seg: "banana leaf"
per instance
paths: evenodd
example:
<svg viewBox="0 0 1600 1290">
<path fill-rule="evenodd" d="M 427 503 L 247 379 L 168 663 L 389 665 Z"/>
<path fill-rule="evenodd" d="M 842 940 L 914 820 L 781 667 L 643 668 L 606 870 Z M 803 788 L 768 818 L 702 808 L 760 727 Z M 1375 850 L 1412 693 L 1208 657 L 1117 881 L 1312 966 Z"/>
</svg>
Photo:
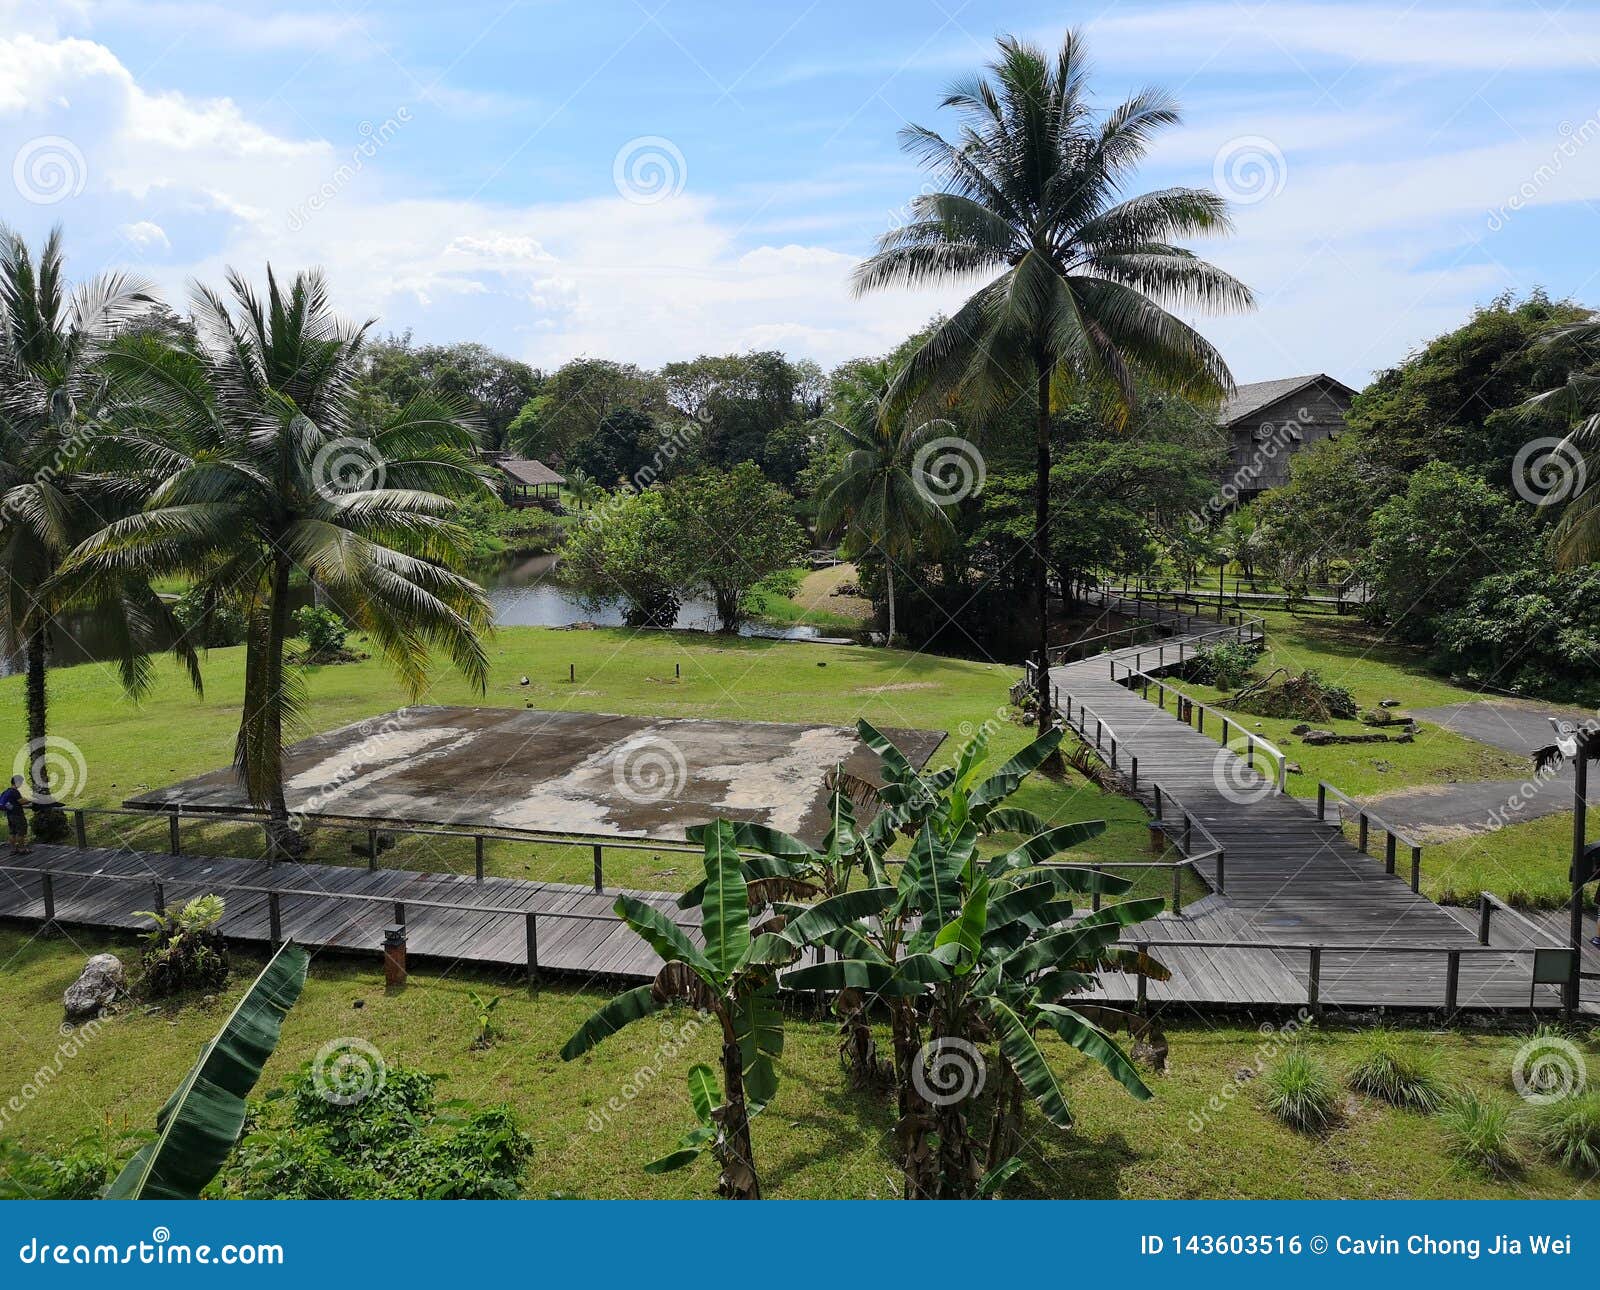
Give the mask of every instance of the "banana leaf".
<svg viewBox="0 0 1600 1290">
<path fill-rule="evenodd" d="M 157 1137 L 139 1149 L 108 1190 L 109 1199 L 195 1199 L 221 1168 L 243 1128 L 247 1098 L 277 1045 L 284 1018 L 299 997 L 305 982 L 309 956 L 304 948 L 288 942 L 280 948 L 253 983 L 216 1036 L 206 1044 L 192 1069 L 157 1115 Z"/>
</svg>

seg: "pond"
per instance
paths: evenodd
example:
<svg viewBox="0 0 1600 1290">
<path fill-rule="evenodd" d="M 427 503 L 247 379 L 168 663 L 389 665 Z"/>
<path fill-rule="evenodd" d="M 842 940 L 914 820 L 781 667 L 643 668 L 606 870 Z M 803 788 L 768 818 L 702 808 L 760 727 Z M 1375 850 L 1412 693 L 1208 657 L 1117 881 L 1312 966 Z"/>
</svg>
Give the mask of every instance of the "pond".
<svg viewBox="0 0 1600 1290">
<path fill-rule="evenodd" d="M 562 583 L 556 573 L 557 556 L 512 556 L 474 574 L 487 590 L 496 626 L 563 626 L 587 621 L 602 626 L 620 626 L 624 623 L 620 603 L 586 609 L 572 589 Z M 108 660 L 114 656 L 116 640 L 104 616 L 88 610 L 65 614 L 55 644 L 51 663 L 56 666 Z M 823 634 L 815 627 L 747 623 L 740 628 L 740 635 L 789 640 L 823 640 Z M 681 630 L 714 631 L 717 621 L 713 605 L 707 600 L 685 600 L 674 627 Z M 0 653 L 0 677 L 20 671 L 20 659 Z M 302 587 L 295 603 L 309 603 L 310 596 Z"/>
</svg>

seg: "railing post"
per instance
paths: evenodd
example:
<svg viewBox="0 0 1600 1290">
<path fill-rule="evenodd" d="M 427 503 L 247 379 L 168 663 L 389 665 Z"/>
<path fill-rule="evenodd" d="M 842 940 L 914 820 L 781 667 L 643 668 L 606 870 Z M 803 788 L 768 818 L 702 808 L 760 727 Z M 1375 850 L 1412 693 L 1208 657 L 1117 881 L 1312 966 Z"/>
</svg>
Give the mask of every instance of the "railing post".
<svg viewBox="0 0 1600 1290">
<path fill-rule="evenodd" d="M 537 917 L 536 911 L 530 910 L 525 914 L 526 973 L 528 982 L 532 984 L 536 981 L 539 968 L 538 961 Z"/>
<path fill-rule="evenodd" d="M 1138 757 L 1133 755 L 1130 759 L 1130 788 L 1136 792 L 1138 787 Z"/>
<path fill-rule="evenodd" d="M 52 873 L 46 872 L 42 875 L 42 895 L 44 907 L 45 925 L 53 924 L 55 917 L 55 899 L 53 877 Z"/>
<path fill-rule="evenodd" d="M 1452 948 L 1447 955 L 1447 964 L 1445 1010 L 1446 1018 L 1453 1016 L 1457 1010 L 1457 1006 L 1461 960 L 1461 951 Z"/>
<path fill-rule="evenodd" d="M 1490 927 L 1493 907 L 1486 893 L 1480 893 L 1478 913 L 1478 944 L 1487 946 L 1490 942 Z"/>
<path fill-rule="evenodd" d="M 277 891 L 271 891 L 268 895 L 269 927 L 269 943 L 274 949 L 282 943 L 280 895 Z"/>
<path fill-rule="evenodd" d="M 166 904 L 164 894 L 164 884 L 157 879 L 153 884 L 154 890 L 154 899 L 153 910 L 159 914 L 165 914 Z"/>
<path fill-rule="evenodd" d="M 73 815 L 76 844 L 79 849 L 87 849 L 86 832 L 86 812 L 81 808 L 74 808 Z"/>
<path fill-rule="evenodd" d="M 1396 870 L 1396 860 L 1397 840 L 1392 830 L 1386 829 L 1385 852 L 1385 871 L 1389 874 L 1394 874 Z"/>
<path fill-rule="evenodd" d="M 1325 822 L 1326 814 L 1327 788 L 1324 782 L 1319 781 L 1317 788 L 1316 807 L 1316 817 L 1319 822 Z"/>
<path fill-rule="evenodd" d="M 1225 850 L 1219 847 L 1216 856 L 1216 876 L 1217 880 L 1216 889 L 1219 893 L 1225 894 Z"/>
<path fill-rule="evenodd" d="M 1182 913 L 1182 887 L 1181 878 L 1183 867 L 1183 863 L 1177 863 L 1172 866 L 1172 913 L 1176 916 Z"/>
<path fill-rule="evenodd" d="M 406 926 L 406 904 L 402 901 L 396 901 L 394 904 L 394 922 L 402 928 Z"/>
<path fill-rule="evenodd" d="M 1196 707 L 1197 729 L 1198 733 L 1204 734 L 1204 722 L 1205 706 L 1201 704 Z"/>
<path fill-rule="evenodd" d="M 378 831 L 374 828 L 368 828 L 367 834 L 368 858 L 369 862 L 368 867 L 370 871 L 376 871 L 378 867 Z M 403 922 L 403 918 L 396 921 Z"/>
<path fill-rule="evenodd" d="M 601 893 L 603 889 L 603 846 L 597 843 L 593 845 L 592 851 L 593 867 L 593 888 L 596 893 Z"/>
<path fill-rule="evenodd" d="M 1185 855 L 1192 853 L 1191 837 L 1192 827 L 1192 814 L 1185 809 L 1183 818 L 1182 849 Z"/>
<path fill-rule="evenodd" d="M 1110 742 L 1110 756 L 1109 765 L 1112 770 L 1117 769 L 1117 758 L 1118 744 L 1115 735 L 1112 735 Z"/>
<path fill-rule="evenodd" d="M 169 854 L 176 856 L 181 853 L 180 832 L 180 813 L 175 810 L 168 815 L 168 838 Z"/>
<path fill-rule="evenodd" d="M 1154 785 L 1154 815 L 1157 820 L 1162 819 L 1163 805 L 1163 791 L 1159 783 Z"/>
<path fill-rule="evenodd" d="M 480 882 L 484 881 L 485 871 L 485 840 L 482 834 L 477 834 L 474 839 L 475 845 L 475 881 Z"/>
<path fill-rule="evenodd" d="M 1307 994 L 1307 1005 L 1315 1017 L 1321 1015 L 1320 986 L 1322 947 L 1318 946 L 1311 946 L 1309 952 Z"/>
<path fill-rule="evenodd" d="M 1362 809 L 1358 814 L 1358 850 L 1364 855 L 1368 853 L 1369 821 L 1366 811 Z"/>
<path fill-rule="evenodd" d="M 1098 716 L 1096 719 L 1096 750 L 1102 749 L 1103 722 Z"/>
<path fill-rule="evenodd" d="M 1147 958 L 1150 947 L 1148 943 L 1140 943 L 1135 947 L 1140 959 L 1137 984 L 1136 1006 L 1141 1013 L 1146 1009 L 1148 1000 L 1148 978 L 1143 969 L 1143 961 Z"/>
<path fill-rule="evenodd" d="M 1419 892 L 1420 888 L 1421 846 L 1412 846 L 1411 851 L 1411 875 L 1410 884 L 1411 890 L 1415 893 Z"/>
</svg>

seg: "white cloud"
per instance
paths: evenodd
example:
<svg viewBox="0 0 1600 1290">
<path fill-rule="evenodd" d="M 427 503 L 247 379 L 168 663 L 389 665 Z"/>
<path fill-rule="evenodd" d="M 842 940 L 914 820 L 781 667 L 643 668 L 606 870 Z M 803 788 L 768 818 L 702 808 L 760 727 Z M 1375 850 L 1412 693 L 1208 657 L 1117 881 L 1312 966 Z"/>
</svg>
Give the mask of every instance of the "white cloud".
<svg viewBox="0 0 1600 1290">
<path fill-rule="evenodd" d="M 141 220 L 133 223 L 121 225 L 119 231 L 128 242 L 141 250 L 156 248 L 166 250 L 170 249 L 170 241 L 161 225 L 147 220 Z"/>
</svg>

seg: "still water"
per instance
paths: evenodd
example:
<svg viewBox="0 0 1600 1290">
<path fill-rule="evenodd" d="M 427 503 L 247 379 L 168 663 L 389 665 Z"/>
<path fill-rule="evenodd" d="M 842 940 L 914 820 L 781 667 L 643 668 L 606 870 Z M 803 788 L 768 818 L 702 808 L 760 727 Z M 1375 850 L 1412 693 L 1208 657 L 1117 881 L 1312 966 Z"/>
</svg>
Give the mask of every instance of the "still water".
<svg viewBox="0 0 1600 1290">
<path fill-rule="evenodd" d="M 600 626 L 621 626 L 624 620 L 619 602 L 587 610 L 555 574 L 556 555 L 512 557 L 497 567 L 477 571 L 476 575 L 487 591 L 497 626 L 564 626 L 579 622 L 592 622 Z M 115 639 L 103 617 L 91 611 L 76 611 L 63 617 L 64 632 L 58 633 L 51 662 L 56 666 L 105 660 L 114 656 Z M 685 630 L 713 631 L 716 627 L 716 614 L 709 600 L 686 600 L 681 607 L 675 628 Z M 741 635 L 794 640 L 821 639 L 821 632 L 810 626 L 774 626 L 750 622 L 741 628 Z M 0 653 L 0 677 L 18 671 L 19 660 Z"/>
</svg>

